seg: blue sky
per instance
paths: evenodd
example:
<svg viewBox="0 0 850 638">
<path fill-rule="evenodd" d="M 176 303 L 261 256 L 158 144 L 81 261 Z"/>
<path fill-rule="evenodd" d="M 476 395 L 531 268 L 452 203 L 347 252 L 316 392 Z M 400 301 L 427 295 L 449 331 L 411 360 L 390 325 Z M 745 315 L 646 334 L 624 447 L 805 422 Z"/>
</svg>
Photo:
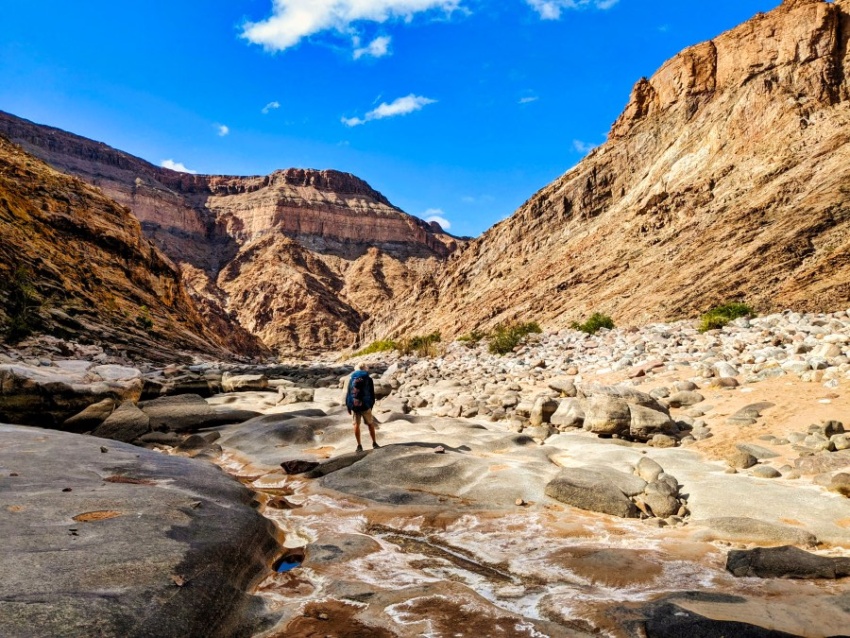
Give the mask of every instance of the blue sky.
<svg viewBox="0 0 850 638">
<path fill-rule="evenodd" d="M 165 161 L 202 173 L 253 175 L 289 167 L 332 168 L 357 174 L 410 214 L 445 218 L 456 235 L 477 235 L 508 215 L 541 188 L 577 163 L 594 146 L 603 142 L 610 127 L 627 102 L 632 85 L 684 47 L 707 39 L 779 4 L 779 0 L 498 0 L 148 0 L 138 3 L 97 0 L 0 0 L 0 109 L 101 141 L 160 165 Z"/>
</svg>

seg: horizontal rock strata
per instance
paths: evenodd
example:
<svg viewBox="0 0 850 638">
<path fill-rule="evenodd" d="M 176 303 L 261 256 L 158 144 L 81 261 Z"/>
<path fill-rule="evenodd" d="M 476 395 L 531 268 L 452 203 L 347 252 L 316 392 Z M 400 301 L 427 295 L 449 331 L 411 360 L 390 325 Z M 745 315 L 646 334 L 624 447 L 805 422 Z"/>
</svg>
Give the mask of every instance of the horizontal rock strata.
<svg viewBox="0 0 850 638">
<path fill-rule="evenodd" d="M 850 3 L 811 0 L 790 2 L 675 56 L 652 76 L 637 83 L 625 111 L 613 126 L 608 140 L 572 170 L 533 196 L 513 215 L 464 247 L 435 281 L 373 321 L 364 329 L 364 341 L 400 334 L 426 334 L 439 329 L 446 338 L 511 320 L 536 321 L 549 328 L 562 328 L 602 311 L 623 325 L 695 315 L 731 299 L 745 299 L 765 312 L 789 308 L 823 312 L 844 308 L 850 299 L 850 249 L 845 187 L 849 169 L 850 88 L 847 43 Z"/>
<path fill-rule="evenodd" d="M 223 326 L 219 317 L 202 317 L 188 293 L 173 262 L 142 236 L 138 221 L 124 209 L 84 182 L 60 173 L 0 137 L 0 235 L 3 239 L 0 254 L 0 323 L 7 333 L 47 332 L 90 342 L 98 340 L 108 343 L 114 352 L 121 352 L 144 359 L 173 361 L 186 358 L 181 349 L 223 355 L 227 352 L 249 355 L 266 351 L 255 338 L 237 326 Z"/>
<path fill-rule="evenodd" d="M 460 242 L 438 227 L 406 214 L 356 176 L 336 171 L 286 169 L 264 176 L 245 177 L 194 175 L 160 168 L 106 145 L 0 112 L 0 133 L 59 170 L 79 177 L 134 213 L 146 235 L 180 267 L 201 311 L 212 321 L 237 323 L 278 351 L 299 352 L 341 348 L 353 344 L 362 323 L 380 307 L 406 295 L 423 276 L 431 276 Z"/>
</svg>

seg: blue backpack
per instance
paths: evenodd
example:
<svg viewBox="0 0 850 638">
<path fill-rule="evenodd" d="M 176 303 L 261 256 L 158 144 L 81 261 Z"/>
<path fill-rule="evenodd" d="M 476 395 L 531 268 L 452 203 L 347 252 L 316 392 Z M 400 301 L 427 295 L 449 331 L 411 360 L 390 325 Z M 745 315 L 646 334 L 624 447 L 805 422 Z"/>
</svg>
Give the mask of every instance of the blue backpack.
<svg viewBox="0 0 850 638">
<path fill-rule="evenodd" d="M 348 394 L 346 398 L 346 405 L 349 410 L 360 413 L 364 412 L 372 408 L 375 403 L 373 385 L 367 371 L 357 371 L 351 377 L 348 390 Z"/>
</svg>

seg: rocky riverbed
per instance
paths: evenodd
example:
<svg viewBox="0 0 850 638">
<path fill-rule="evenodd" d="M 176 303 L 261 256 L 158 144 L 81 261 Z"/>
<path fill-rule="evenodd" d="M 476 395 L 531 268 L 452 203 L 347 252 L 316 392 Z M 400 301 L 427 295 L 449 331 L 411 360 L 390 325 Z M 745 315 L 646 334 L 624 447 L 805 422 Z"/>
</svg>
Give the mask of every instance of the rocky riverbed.
<svg viewBox="0 0 850 638">
<path fill-rule="evenodd" d="M 160 473 L 150 481 L 166 485 L 168 472 L 195 477 L 190 502 L 200 501 L 213 462 L 246 486 L 274 531 L 249 543 L 237 586 L 256 596 L 220 620 L 259 636 L 568 636 L 780 635 L 845 636 L 850 626 L 850 453 L 845 424 L 850 425 L 850 318 L 844 312 L 827 315 L 782 314 L 735 322 L 722 330 L 699 334 L 690 321 L 587 335 L 573 331 L 541 335 L 504 358 L 488 354 L 484 345 L 449 344 L 437 359 L 368 356 L 378 391 L 379 449 L 355 454 L 349 417 L 341 403 L 340 381 L 351 369 L 351 362 L 252 366 L 199 362 L 193 366 L 147 367 L 84 346 L 42 339 L 0 353 L 0 421 L 95 435 L 87 436 L 4 425 L 0 464 L 5 508 L 30 526 L 49 525 L 95 534 L 84 558 L 122 516 L 76 523 L 74 515 L 111 510 L 168 537 L 168 499 L 145 516 L 131 494 L 109 494 L 103 476 L 124 475 L 111 466 L 94 469 L 92 457 L 109 464 L 113 449 L 134 450 Z M 22 487 L 11 461 L 40 446 L 56 465 L 53 474 L 37 471 L 49 487 Z M 10 619 L 13 593 L 36 577 L 73 599 L 88 600 L 85 588 L 70 592 L 51 570 L 19 572 L 0 602 L 0 618 Z M 98 475 L 85 504 L 43 501 L 64 476 L 93 473 Z M 3 553 L 4 571 L 14 573 L 21 555 L 32 562 L 41 539 Z M 172 580 L 182 572 L 171 564 L 153 579 L 183 595 L 191 591 Z M 234 504 L 245 499 L 235 481 L 223 507 L 235 516 Z M 145 607 L 149 617 L 172 613 L 166 604 Z M 129 548 L 125 561 L 144 560 L 141 548 Z M 120 607 L 134 609 L 133 597 L 119 598 Z M 194 589 L 201 596 L 214 587 L 211 581 Z M 295 569 L 276 572 L 278 558 Z M 208 524 L 218 525 L 218 513 L 208 513 Z"/>
</svg>

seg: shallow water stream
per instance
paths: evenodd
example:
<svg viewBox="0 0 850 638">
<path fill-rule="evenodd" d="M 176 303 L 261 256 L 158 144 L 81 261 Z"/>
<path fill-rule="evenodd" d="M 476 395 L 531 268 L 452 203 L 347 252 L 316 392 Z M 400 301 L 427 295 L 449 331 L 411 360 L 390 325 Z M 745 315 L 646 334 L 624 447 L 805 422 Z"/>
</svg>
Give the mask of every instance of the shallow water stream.
<svg viewBox="0 0 850 638">
<path fill-rule="evenodd" d="M 264 513 L 282 529 L 286 548 L 303 548 L 303 562 L 291 570 L 270 576 L 259 588 L 271 608 L 283 616 L 279 626 L 262 636 L 492 636 L 545 636 L 602 635 L 618 637 L 653 635 L 645 624 L 667 601 L 674 603 L 675 613 L 696 615 L 720 621 L 741 622 L 794 635 L 835 636 L 850 634 L 850 583 L 843 581 L 801 581 L 736 578 L 724 569 L 729 543 L 696 541 L 689 527 L 660 527 L 647 522 L 593 514 L 552 503 L 533 503 L 499 511 L 461 507 L 385 506 L 323 489 L 315 482 L 274 472 L 257 476 L 230 456 L 223 464 L 270 503 L 284 495 L 287 510 L 267 505 Z"/>
</svg>

